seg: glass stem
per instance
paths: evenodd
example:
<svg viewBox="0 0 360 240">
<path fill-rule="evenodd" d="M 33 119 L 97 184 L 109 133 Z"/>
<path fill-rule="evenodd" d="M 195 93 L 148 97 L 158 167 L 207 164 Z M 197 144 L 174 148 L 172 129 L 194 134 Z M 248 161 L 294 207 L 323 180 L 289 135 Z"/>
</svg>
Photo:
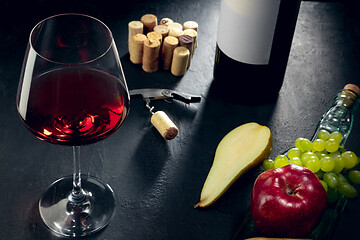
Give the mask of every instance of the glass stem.
<svg viewBox="0 0 360 240">
<path fill-rule="evenodd" d="M 82 147 L 78 146 L 73 146 L 73 162 L 74 166 L 73 179 L 73 187 L 72 192 L 70 196 L 70 201 L 72 201 L 74 203 L 80 203 L 84 201 L 85 197 L 85 193 L 82 188 L 81 185 L 81 173 L 80 148 Z"/>
</svg>

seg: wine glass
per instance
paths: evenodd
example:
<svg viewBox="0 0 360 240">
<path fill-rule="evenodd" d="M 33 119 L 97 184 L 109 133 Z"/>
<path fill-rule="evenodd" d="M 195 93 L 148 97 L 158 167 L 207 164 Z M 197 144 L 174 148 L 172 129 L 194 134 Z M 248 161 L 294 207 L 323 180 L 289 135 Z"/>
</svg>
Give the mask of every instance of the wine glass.
<svg viewBox="0 0 360 240">
<path fill-rule="evenodd" d="M 73 237 L 89 235 L 101 229 L 107 225 L 113 216 L 115 205 L 114 193 L 110 186 L 94 177 L 81 175 L 80 164 L 80 146 L 100 141 L 113 133 L 121 126 L 129 111 L 129 95 L 121 64 L 112 34 L 108 27 L 100 21 L 92 17 L 81 14 L 61 14 L 47 18 L 36 25 L 31 32 L 20 79 L 17 97 L 17 109 L 20 117 L 25 126 L 39 139 L 50 143 L 73 146 L 73 153 L 74 171 L 72 175 L 57 180 L 48 188 L 39 201 L 39 212 L 44 223 L 52 230 L 60 235 Z"/>
</svg>

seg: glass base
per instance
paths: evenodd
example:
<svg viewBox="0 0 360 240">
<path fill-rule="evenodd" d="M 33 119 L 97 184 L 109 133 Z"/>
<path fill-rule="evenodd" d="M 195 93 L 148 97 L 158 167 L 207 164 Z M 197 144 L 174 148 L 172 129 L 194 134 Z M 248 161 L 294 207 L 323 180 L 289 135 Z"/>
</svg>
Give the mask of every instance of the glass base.
<svg viewBox="0 0 360 240">
<path fill-rule="evenodd" d="M 115 202 L 114 193 L 110 186 L 93 177 L 87 176 L 81 176 L 81 184 L 85 194 L 81 202 L 74 202 L 71 194 L 73 183 L 73 176 L 68 176 L 55 181 L 47 190 L 39 201 L 39 207 L 40 215 L 44 223 L 53 231 L 63 236 L 74 237 L 89 235 L 102 229 L 109 223 L 115 211 Z"/>
</svg>

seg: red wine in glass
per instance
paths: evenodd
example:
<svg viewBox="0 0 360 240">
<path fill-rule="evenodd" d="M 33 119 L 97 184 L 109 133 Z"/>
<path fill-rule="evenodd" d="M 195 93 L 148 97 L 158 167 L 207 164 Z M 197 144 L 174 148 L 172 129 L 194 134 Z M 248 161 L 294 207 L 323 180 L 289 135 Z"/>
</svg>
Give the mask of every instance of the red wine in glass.
<svg viewBox="0 0 360 240">
<path fill-rule="evenodd" d="M 125 88 L 121 82 L 116 77 L 102 70 L 91 68 L 72 67 L 74 68 L 62 68 L 41 74 L 35 78 L 29 95 L 28 106 L 23 123 L 40 139 L 49 142 L 59 144 L 75 146 L 83 145 L 95 142 L 104 139 L 115 131 L 121 124 L 124 120 L 128 110 L 128 101 Z"/>
</svg>

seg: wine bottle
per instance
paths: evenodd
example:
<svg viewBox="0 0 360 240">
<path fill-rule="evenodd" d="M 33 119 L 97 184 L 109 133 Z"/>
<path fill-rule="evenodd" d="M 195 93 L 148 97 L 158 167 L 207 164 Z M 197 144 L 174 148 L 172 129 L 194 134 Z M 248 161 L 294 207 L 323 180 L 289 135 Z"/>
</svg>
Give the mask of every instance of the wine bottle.
<svg viewBox="0 0 360 240">
<path fill-rule="evenodd" d="M 262 101 L 276 96 L 282 85 L 296 24 L 301 0 L 222 0 L 218 27 L 214 71 L 214 84 L 218 92 L 226 92 L 226 96 L 231 95 L 241 99 L 245 99 L 253 93 L 248 89 L 256 89 L 257 94 L 262 95 Z"/>
</svg>

